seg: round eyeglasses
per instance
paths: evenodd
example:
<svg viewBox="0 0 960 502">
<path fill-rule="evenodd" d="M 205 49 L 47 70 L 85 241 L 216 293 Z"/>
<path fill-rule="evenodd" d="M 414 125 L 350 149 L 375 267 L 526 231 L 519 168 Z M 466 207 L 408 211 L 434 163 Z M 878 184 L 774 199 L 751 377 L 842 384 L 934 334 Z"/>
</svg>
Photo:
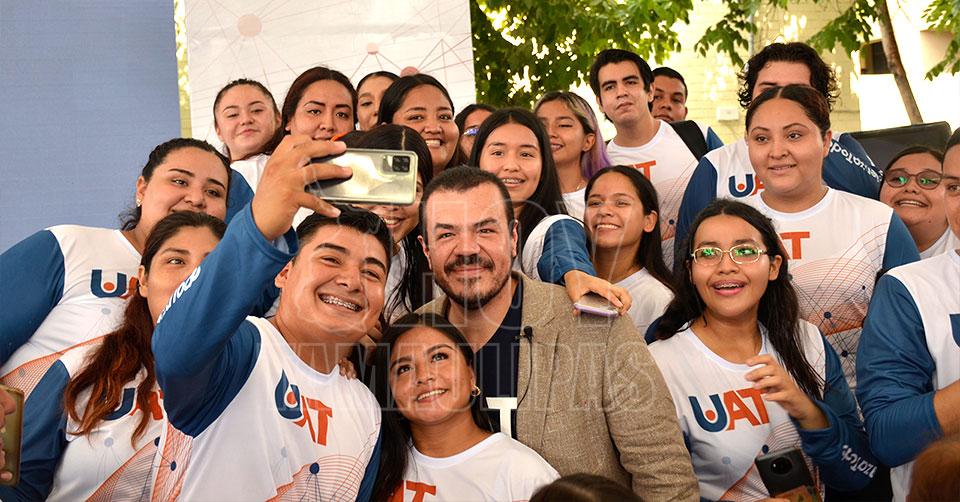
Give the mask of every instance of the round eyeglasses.
<svg viewBox="0 0 960 502">
<path fill-rule="evenodd" d="M 935 188 L 940 184 L 942 177 L 941 173 L 931 170 L 925 170 L 916 174 L 909 174 L 903 169 L 894 169 L 884 173 L 884 182 L 889 186 L 895 188 L 899 188 L 903 187 L 909 183 L 910 179 L 915 178 L 917 186 L 922 189 L 931 190 Z"/>
<path fill-rule="evenodd" d="M 767 251 L 762 249 L 754 244 L 742 244 L 731 247 L 727 250 L 712 246 L 708 246 L 700 247 L 694 250 L 691 256 L 696 264 L 708 266 L 715 266 L 721 263 L 724 254 L 728 254 L 733 262 L 741 265 L 753 263 L 757 262 Z"/>
</svg>

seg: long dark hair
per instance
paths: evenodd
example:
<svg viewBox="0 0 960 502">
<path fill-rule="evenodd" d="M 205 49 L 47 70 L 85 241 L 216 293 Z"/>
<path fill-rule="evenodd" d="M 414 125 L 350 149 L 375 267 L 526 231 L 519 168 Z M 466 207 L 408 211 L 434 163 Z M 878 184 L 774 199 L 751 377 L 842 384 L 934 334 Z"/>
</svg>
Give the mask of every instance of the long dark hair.
<svg viewBox="0 0 960 502">
<path fill-rule="evenodd" d="M 423 230 L 419 222 L 400 242 L 405 254 L 405 260 L 402 279 L 395 292 L 387 291 L 388 301 L 384 309 L 388 320 L 391 313 L 401 307 L 411 312 L 433 299 L 433 291 L 429 265 L 417 238 Z M 417 172 L 425 189 L 432 179 L 432 162 L 429 149 L 423 139 L 411 128 L 399 125 L 382 124 L 363 134 L 353 137 L 346 141 L 348 147 L 361 148 L 409 150 L 417 155 L 419 164 Z"/>
<path fill-rule="evenodd" d="M 316 82 L 326 80 L 332 80 L 342 85 L 350 94 L 352 103 L 353 123 L 357 121 L 356 111 L 357 107 L 358 95 L 350 80 L 341 72 L 322 66 L 318 66 L 309 69 L 300 74 L 291 85 L 286 94 L 282 107 L 280 131 L 284 135 L 290 134 L 287 128 L 308 86 Z"/>
<path fill-rule="evenodd" d="M 729 199 L 720 198 L 710 203 L 698 214 L 683 245 L 682 261 L 674 271 L 674 298 L 667 307 L 656 328 L 656 339 L 665 340 L 688 328 L 692 321 L 702 317 L 705 311 L 705 304 L 691 280 L 690 271 L 693 264 L 692 258 L 697 230 L 706 219 L 720 215 L 727 215 L 739 218 L 751 225 L 761 234 L 764 248 L 772 261 L 777 256 L 781 256 L 781 265 L 776 279 L 769 281 L 766 289 L 759 302 L 758 320 L 767 330 L 770 342 L 782 360 L 787 371 L 806 394 L 817 399 L 822 397 L 822 379 L 814 370 L 805 356 L 801 346 L 800 308 L 797 294 L 789 278 L 788 257 L 781 245 L 773 223 L 770 219 L 751 206 Z"/>
<path fill-rule="evenodd" d="M 627 177 L 635 190 L 643 206 L 644 215 L 648 215 L 655 211 L 657 215 L 657 220 L 653 230 L 642 235 L 634 262 L 645 269 L 655 278 L 670 289 L 673 288 L 670 271 L 663 260 L 659 217 L 660 211 L 656 190 L 650 181 L 637 170 L 620 165 L 600 169 L 588 182 L 585 191 L 585 200 L 588 200 L 593 186 L 600 177 L 609 173 L 617 173 Z M 588 237 L 588 247 L 592 254 L 594 249 Z"/>
<path fill-rule="evenodd" d="M 136 389 L 137 408 L 144 411 L 131 438 L 132 445 L 144 433 L 150 418 L 150 392 L 156 380 L 151 341 L 154 329 L 153 320 L 146 298 L 142 297 L 137 287 L 127 303 L 120 326 L 114 331 L 104 336 L 100 345 L 87 357 L 83 369 L 69 381 L 64 393 L 64 409 L 70 418 L 78 423 L 77 430 L 71 434 L 85 435 L 95 430 L 98 425 L 121 404 L 124 385 L 133 380 L 142 369 L 146 372 L 146 376 Z M 225 222 L 207 214 L 183 211 L 170 214 L 158 222 L 147 238 L 140 264 L 149 274 L 152 261 L 165 242 L 176 235 L 184 228 L 206 228 L 219 238 L 223 237 L 226 227 Z M 83 411 L 79 410 L 80 396 L 89 388 L 89 397 Z"/>
<path fill-rule="evenodd" d="M 262 83 L 251 79 L 241 78 L 232 81 L 227 84 L 217 93 L 213 106 L 214 125 L 218 127 L 217 116 L 217 111 L 220 103 L 226 92 L 235 87 L 242 85 L 250 86 L 260 91 L 267 99 L 275 115 L 280 117 L 280 111 L 272 94 Z M 279 127 L 275 130 L 273 135 L 262 148 L 260 152 L 254 153 L 272 153 L 283 137 L 283 128 Z M 229 147 L 224 143 L 224 148 L 228 157 L 230 157 Z"/>
<path fill-rule="evenodd" d="M 156 168 L 163 163 L 170 154 L 183 148 L 196 148 L 213 154 L 221 161 L 227 174 L 228 184 L 231 172 L 229 159 L 208 142 L 191 138 L 174 138 L 158 145 L 151 152 L 145 165 L 142 170 L 140 175 L 146 182 L 150 181 Z M 136 228 L 142 215 L 141 207 L 137 206 L 123 211 L 120 215 L 121 225 L 121 230 L 128 231 Z"/>
<path fill-rule="evenodd" d="M 520 239 L 519 245 L 521 250 L 531 232 L 541 220 L 551 215 L 566 214 L 566 208 L 563 202 L 559 181 L 552 155 L 549 138 L 542 124 L 533 113 L 528 110 L 519 108 L 504 108 L 496 111 L 484 121 L 477 135 L 469 165 L 479 167 L 483 148 L 490 135 L 498 128 L 506 124 L 517 124 L 525 127 L 532 131 L 537 140 L 541 158 L 540 180 L 534 192 L 525 203 L 518 218 Z"/>
<path fill-rule="evenodd" d="M 373 500 L 388 500 L 403 481 L 403 476 L 406 470 L 412 437 L 410 424 L 399 412 L 390 387 L 389 371 L 390 355 L 398 339 L 404 334 L 417 327 L 424 327 L 432 329 L 446 336 L 458 349 L 471 369 L 475 368 L 475 355 L 473 349 L 461 332 L 444 316 L 430 313 L 414 314 L 405 315 L 387 329 L 375 353 L 374 379 L 371 383 L 372 389 L 378 400 L 382 410 L 382 421 L 380 465 L 373 492 Z M 481 399 L 473 399 L 471 403 L 471 414 L 475 424 L 483 430 L 493 432 L 487 414 L 481 409 Z"/>
<path fill-rule="evenodd" d="M 393 123 L 394 116 L 400 109 L 409 92 L 418 87 L 425 85 L 435 87 L 441 92 L 448 102 L 452 113 L 455 113 L 454 103 L 449 93 L 442 83 L 428 74 L 420 73 L 401 77 L 392 83 L 385 91 L 381 99 L 377 118 L 383 123 Z M 439 172 L 449 167 L 461 164 L 465 161 L 457 143 L 455 147 L 455 152 L 446 166 L 434 166 L 435 172 Z"/>
</svg>

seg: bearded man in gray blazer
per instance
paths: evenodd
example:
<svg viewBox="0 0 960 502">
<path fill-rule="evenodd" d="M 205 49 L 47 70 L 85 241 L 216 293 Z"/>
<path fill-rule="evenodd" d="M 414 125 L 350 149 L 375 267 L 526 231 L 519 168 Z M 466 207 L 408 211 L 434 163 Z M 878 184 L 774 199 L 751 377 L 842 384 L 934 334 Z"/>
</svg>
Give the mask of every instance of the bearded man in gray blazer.
<svg viewBox="0 0 960 502">
<path fill-rule="evenodd" d="M 628 486 L 645 500 L 699 500 L 698 488 L 668 389 L 643 340 L 628 318 L 576 315 L 564 288 L 532 280 L 511 268 L 517 252 L 518 234 L 514 213 L 507 189 L 497 177 L 473 167 L 445 169 L 425 189 L 420 208 L 422 243 L 437 282 L 444 294 L 419 310 L 444 315 L 463 332 L 477 354 L 477 382 L 496 427 L 535 450 L 563 475 L 584 472 L 605 476 Z"/>
</svg>

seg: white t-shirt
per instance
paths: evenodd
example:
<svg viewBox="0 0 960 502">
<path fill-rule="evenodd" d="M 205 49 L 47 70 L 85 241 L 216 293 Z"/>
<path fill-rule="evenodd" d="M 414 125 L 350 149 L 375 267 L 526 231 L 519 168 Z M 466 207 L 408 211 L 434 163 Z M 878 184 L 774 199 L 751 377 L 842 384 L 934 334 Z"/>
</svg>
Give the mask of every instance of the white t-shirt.
<svg viewBox="0 0 960 502">
<path fill-rule="evenodd" d="M 493 434 L 465 451 L 447 458 L 435 458 L 424 455 L 412 447 L 404 477 L 401 497 L 399 491 L 390 500 L 398 502 L 423 502 L 446 501 L 470 502 L 481 501 L 527 501 L 536 490 L 558 478 L 558 472 L 533 450 L 499 431 Z"/>
<path fill-rule="evenodd" d="M 642 269 L 615 284 L 622 287 L 628 291 L 632 300 L 632 304 L 629 310 L 629 314 L 640 334 L 644 334 L 651 323 L 662 315 L 668 305 L 673 298 L 673 294 L 665 285 L 655 278 L 646 270 L 646 269 Z"/>
<path fill-rule="evenodd" d="M 773 220 L 789 257 L 789 272 L 798 295 L 802 318 L 815 325 L 830 342 L 839 356 L 851 390 L 856 388 L 855 360 L 862 327 L 878 273 L 885 268 L 907 262 L 900 261 L 890 264 L 891 258 L 909 252 L 901 248 L 911 246 L 916 254 L 916 247 L 908 233 L 899 238 L 892 233 L 893 210 L 880 202 L 830 188 L 827 194 L 813 207 L 792 214 L 776 211 L 765 204 L 760 194 L 741 199 Z"/>
<path fill-rule="evenodd" d="M 679 418 L 681 428 L 689 446 L 692 461 L 702 496 L 710 500 L 727 500 L 750 501 L 770 497 L 754 464 L 755 459 L 766 452 L 801 446 L 800 436 L 788 413 L 777 403 L 765 400 L 744 376 L 755 367 L 727 361 L 709 349 L 690 328 L 665 340 L 654 342 L 649 348 L 667 383 Z M 802 321 L 801 343 L 806 357 L 816 373 L 823 379 L 826 375 L 824 344 L 818 330 L 810 324 Z M 762 345 L 759 354 L 770 354 L 779 360 L 779 356 L 768 340 L 766 330 L 761 327 Z M 817 472 L 809 458 L 805 457 L 811 473 Z"/>
<path fill-rule="evenodd" d="M 948 226 L 944 233 L 933 245 L 926 250 L 920 252 L 921 259 L 925 259 L 945 253 L 949 251 L 953 251 L 960 248 L 960 239 L 954 234 L 949 226 Z"/>
<path fill-rule="evenodd" d="M 573 192 L 563 193 L 562 196 L 563 201 L 566 208 L 566 213 L 572 217 L 583 221 L 585 214 L 585 193 L 586 187 Z"/>
<path fill-rule="evenodd" d="M 652 183 L 656 189 L 659 198 L 662 245 L 665 263 L 673 264 L 673 250 L 677 219 L 682 198 L 690 177 L 698 164 L 698 159 L 694 156 L 678 133 L 666 122 L 658 121 L 658 130 L 652 139 L 644 145 L 636 147 L 626 147 L 618 145 L 615 138 L 607 144 L 607 153 L 613 165 L 624 165 L 633 167 L 641 171 Z M 708 132 L 704 131 L 705 138 Z"/>
</svg>

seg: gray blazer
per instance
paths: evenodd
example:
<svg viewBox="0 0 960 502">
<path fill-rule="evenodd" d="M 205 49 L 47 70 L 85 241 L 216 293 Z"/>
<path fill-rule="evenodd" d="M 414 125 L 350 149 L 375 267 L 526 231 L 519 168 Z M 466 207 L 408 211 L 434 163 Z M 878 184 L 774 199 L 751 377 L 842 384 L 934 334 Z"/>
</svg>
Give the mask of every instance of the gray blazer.
<svg viewBox="0 0 960 502">
<path fill-rule="evenodd" d="M 572 304 L 563 288 L 533 280 L 521 275 L 523 283 L 522 323 L 532 335 L 521 340 L 519 345 L 517 438 L 536 451 L 563 475 L 584 472 L 605 476 L 630 487 L 645 500 L 699 500 L 698 484 L 693 472 L 690 457 L 683 443 L 674 405 L 664 380 L 642 337 L 628 318 L 607 318 L 588 315 L 574 316 Z M 447 314 L 448 300 L 442 295 L 417 311 Z"/>
</svg>

